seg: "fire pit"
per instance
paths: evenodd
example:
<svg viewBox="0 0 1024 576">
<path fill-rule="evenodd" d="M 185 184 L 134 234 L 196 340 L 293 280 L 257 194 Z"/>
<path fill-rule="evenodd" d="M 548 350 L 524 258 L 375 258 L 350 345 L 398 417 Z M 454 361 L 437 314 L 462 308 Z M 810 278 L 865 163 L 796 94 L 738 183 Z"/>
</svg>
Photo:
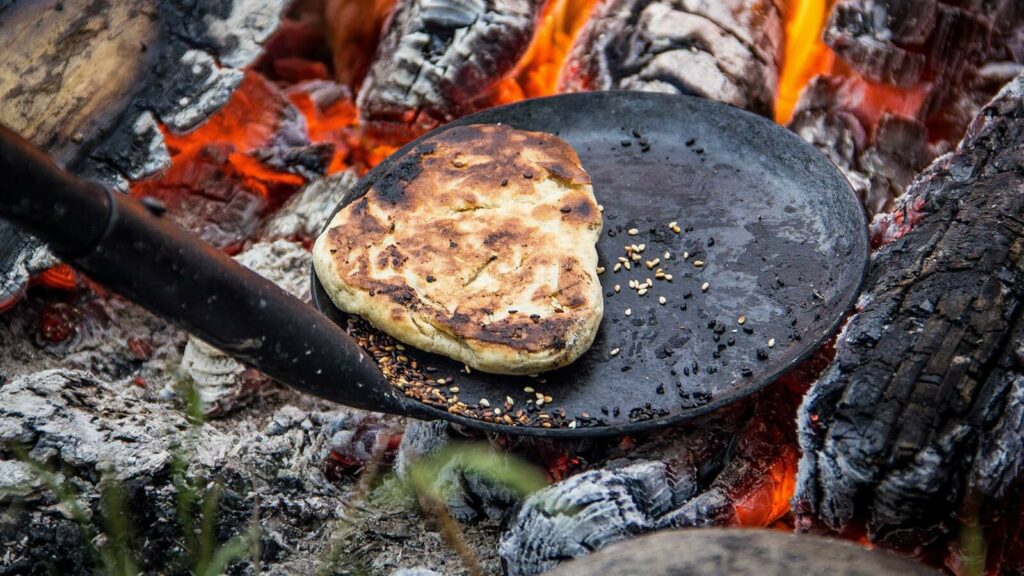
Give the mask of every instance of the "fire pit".
<svg viewBox="0 0 1024 576">
<path fill-rule="evenodd" d="M 302 300 L 310 301 L 308 248 L 342 198 L 357 195 L 356 181 L 413 138 L 477 112 L 532 98 L 579 91 L 634 90 L 687 95 L 723 102 L 775 120 L 817 148 L 843 172 L 869 219 L 872 256 L 860 298 L 838 336 L 765 389 L 673 426 L 602 438 L 527 438 L 366 413 L 307 398 L 131 304 L 60 261 L 36 239 L 0 220 L 0 498 L 11 505 L 0 522 L 0 572 L 92 572 L 90 550 L 131 549 L 139 569 L 185 571 L 196 546 L 181 530 L 188 522 L 176 498 L 200 482 L 220 487 L 212 528 L 196 530 L 222 544 L 253 530 L 253 553 L 235 555 L 232 570 L 312 571 L 317 565 L 379 573 L 419 566 L 441 573 L 535 574 L 635 535 L 679 527 L 758 527 L 820 534 L 891 549 L 922 563 L 959 574 L 1024 570 L 1021 540 L 1022 389 L 1017 345 L 1022 297 L 1020 176 L 1024 55 L 1024 12 L 1013 2 L 821 0 L 454 2 L 418 0 L 180 3 L 131 2 L 117 7 L 81 0 L 72 2 L 14 2 L 0 9 L 0 44 L 12 55 L 0 80 L 0 119 L 72 172 L 140 201 L 146 210 L 198 237 Z M 472 453 L 457 455 L 436 470 L 436 491 L 417 505 L 398 492 L 452 445 L 469 440 L 540 465 L 551 485 L 526 497 L 474 466 Z M 128 532 L 111 525 L 110 485 L 120 486 Z M 694 156 L 726 161 L 698 136 L 675 143 Z M 398 365 L 410 354 L 383 338 L 373 360 Z M 632 152 L 659 144 L 626 133 Z M 593 420 L 634 421 L 611 407 Z M 469 375 L 444 375 L 443 396 Z M 222 304 L 224 326 L 245 326 Z M 102 219 L 83 217 L 82 233 Z"/>
</svg>

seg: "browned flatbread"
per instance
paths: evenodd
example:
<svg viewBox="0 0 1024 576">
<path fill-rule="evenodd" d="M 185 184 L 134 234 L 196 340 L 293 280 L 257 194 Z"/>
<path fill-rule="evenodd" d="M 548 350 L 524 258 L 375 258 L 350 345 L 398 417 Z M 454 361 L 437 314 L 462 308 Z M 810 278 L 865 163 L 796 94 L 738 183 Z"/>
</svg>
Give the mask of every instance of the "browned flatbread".
<svg viewBox="0 0 1024 576">
<path fill-rule="evenodd" d="M 604 309 L 598 274 L 596 244 L 603 221 L 587 175 L 573 149 L 557 137 L 544 133 L 520 131 L 501 125 L 471 125 L 451 129 L 400 157 L 366 194 L 340 211 L 313 247 L 316 272 L 335 304 L 346 312 L 357 314 L 402 342 L 456 359 L 482 371 L 506 374 L 529 374 L 561 367 L 575 360 L 593 343 Z"/>
</svg>

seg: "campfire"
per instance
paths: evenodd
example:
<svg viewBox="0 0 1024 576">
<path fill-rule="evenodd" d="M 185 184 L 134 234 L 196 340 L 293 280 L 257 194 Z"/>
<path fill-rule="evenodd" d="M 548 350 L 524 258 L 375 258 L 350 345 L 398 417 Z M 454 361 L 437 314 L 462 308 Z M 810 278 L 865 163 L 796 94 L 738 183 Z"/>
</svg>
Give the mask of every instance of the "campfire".
<svg viewBox="0 0 1024 576">
<path fill-rule="evenodd" d="M 743 527 L 818 534 L 896 553 L 955 574 L 1024 572 L 1021 522 L 1024 394 L 1019 347 L 1024 277 L 1021 147 L 1024 143 L 1024 10 L 1012 0 L 973 2 L 946 0 L 499 0 L 313 0 L 182 4 L 129 2 L 115 8 L 82 0 L 57 3 L 14 2 L 0 11 L 0 45 L 15 56 L 0 79 L 0 123 L 27 137 L 68 170 L 132 198 L 308 303 L 311 246 L 341 199 L 354 193 L 359 179 L 415 138 L 469 114 L 526 100 L 576 92 L 627 90 L 687 95 L 722 102 L 771 119 L 811 144 L 841 170 L 868 216 L 872 256 L 859 299 L 838 334 L 786 375 L 753 395 L 679 425 L 609 438 L 549 439 L 516 436 L 358 411 L 305 397 L 125 300 L 57 258 L 42 243 L 0 219 L 0 500 L 13 504 L 0 523 L 0 569 L 16 574 L 47 563 L 62 572 L 84 571 L 88 549 L 53 486 L 32 473 L 40 462 L 74 486 L 81 506 L 99 516 L 108 478 L 123 482 L 144 570 L 158 570 L 186 545 L 173 536 L 178 438 L 189 426 L 180 392 L 185 381 L 207 423 L 190 443 L 198 450 L 184 473 L 223 481 L 219 542 L 261 523 L 258 558 L 265 568 L 306 572 L 333 545 L 328 523 L 359 525 L 342 546 L 346 558 L 364 557 L 371 574 L 423 565 L 439 573 L 473 572 L 533 575 L 639 534 L 676 528 Z M 405 477 L 448 445 L 474 441 L 540 466 L 550 485 L 524 498 L 487 476 L 450 464 L 437 475 L 443 516 L 396 510 L 380 489 L 379 476 Z M 381 367 L 408 360 L 399 343 L 355 330 Z M 359 522 L 344 503 L 361 497 Z"/>
</svg>

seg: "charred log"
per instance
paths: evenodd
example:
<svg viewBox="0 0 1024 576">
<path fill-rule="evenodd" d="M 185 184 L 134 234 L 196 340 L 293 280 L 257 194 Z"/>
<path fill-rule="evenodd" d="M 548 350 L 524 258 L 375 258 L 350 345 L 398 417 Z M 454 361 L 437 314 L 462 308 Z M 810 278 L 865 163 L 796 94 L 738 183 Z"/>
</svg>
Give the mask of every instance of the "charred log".
<svg viewBox="0 0 1024 576">
<path fill-rule="evenodd" d="M 778 7 L 772 0 L 758 0 L 754 2 L 690 0 L 613 0 L 599 5 L 572 47 L 560 81 L 562 91 L 599 90 L 642 90 L 696 95 L 725 102 L 770 116 L 773 109 L 782 45 L 782 18 Z"/>
<path fill-rule="evenodd" d="M 538 575 L 565 560 L 584 555 L 632 536 L 664 528 L 732 525 L 765 526 L 779 518 L 787 508 L 788 486 L 797 458 L 794 433 L 788 425 L 795 410 L 794 395 L 783 381 L 748 403 L 732 407 L 692 427 L 679 428 L 640 439 L 635 449 L 629 444 L 601 455 L 601 467 L 572 476 L 527 498 L 507 531 L 502 536 L 499 552 L 508 576 Z"/>
<path fill-rule="evenodd" d="M 190 130 L 222 106 L 243 78 L 242 69 L 257 57 L 261 44 L 277 25 L 285 0 L 220 2 L 153 2 L 146 0 L 112 3 L 98 0 L 76 0 L 56 2 L 7 1 L 0 9 L 0 48 L 6 56 L 0 64 L 0 122 L 33 141 L 72 171 L 124 191 L 129 181 L 155 173 L 171 161 L 159 125 L 178 133 Z M 0 302 L 23 289 L 27 280 L 22 262 L 45 256 L 38 243 L 13 230 L 8 223 L 0 221 L 0 236 L 11 240 L 0 244 Z"/>
<path fill-rule="evenodd" d="M 995 503 L 1019 475 L 1024 458 L 1020 400 L 1024 384 L 1022 303 L 1024 296 L 1024 179 L 1019 169 L 1024 152 L 1024 77 L 1019 77 L 983 110 L 954 154 L 939 159 L 914 183 L 896 211 L 880 223 L 875 237 L 892 241 L 874 254 L 859 310 L 838 340 L 836 361 L 809 392 L 799 414 L 802 457 L 795 502 L 805 528 L 820 524 L 838 531 L 863 521 L 873 541 L 900 548 L 928 544 L 949 530 L 957 510 L 964 514 L 966 503 Z"/>
<path fill-rule="evenodd" d="M 485 106 L 496 83 L 511 71 L 524 53 L 532 37 L 541 3 L 537 0 L 400 0 L 390 18 L 375 57 L 358 97 L 359 110 L 368 132 L 382 138 L 407 138 Z"/>
</svg>

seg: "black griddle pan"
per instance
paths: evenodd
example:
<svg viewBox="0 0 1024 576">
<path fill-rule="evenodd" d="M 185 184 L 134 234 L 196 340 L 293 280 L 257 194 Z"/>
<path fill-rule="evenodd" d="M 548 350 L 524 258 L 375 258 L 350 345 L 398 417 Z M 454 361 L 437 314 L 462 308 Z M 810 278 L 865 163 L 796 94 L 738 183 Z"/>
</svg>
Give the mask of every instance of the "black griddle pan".
<svg viewBox="0 0 1024 576">
<path fill-rule="evenodd" d="M 160 217 L 159 211 L 75 178 L 52 165 L 43 155 L 9 131 L 0 131 L 0 214 L 48 242 L 60 256 L 102 283 L 284 383 L 346 405 L 427 419 L 444 419 L 501 433 L 580 438 L 630 433 L 685 421 L 735 401 L 769 384 L 820 347 L 837 328 L 857 297 L 867 263 L 868 243 L 864 213 L 844 177 L 825 157 L 788 131 L 763 118 L 723 104 L 690 97 L 632 92 L 594 92 L 535 99 L 485 111 L 453 122 L 405 146 L 366 175 L 338 208 L 365 194 L 397 159 L 453 125 L 495 123 L 556 134 L 574 146 L 590 176 L 606 222 L 597 248 L 606 272 L 600 276 L 606 294 L 604 319 L 593 347 L 569 367 L 532 377 L 498 376 L 472 371 L 446 358 L 409 349 L 402 351 L 436 380 L 440 399 L 455 385 L 460 400 L 473 408 L 462 415 L 405 396 L 384 377 L 373 359 L 343 330 L 350 320 L 332 304 L 313 274 L 314 310 Z M 644 259 L 663 257 L 659 267 L 674 277 L 671 283 L 658 279 L 645 297 L 628 288 L 628 280 L 655 277 L 640 261 L 616 274 L 611 270 L 627 244 L 646 244 Z M 506 408 L 506 398 L 513 400 L 513 413 L 523 408 L 529 424 L 511 426 L 493 421 L 493 407 Z M 537 409 L 538 393 L 552 399 Z M 678 235 L 668 228 L 673 220 L 683 231 Z M 488 399 L 489 409 L 479 408 L 479 399 Z"/>
</svg>

